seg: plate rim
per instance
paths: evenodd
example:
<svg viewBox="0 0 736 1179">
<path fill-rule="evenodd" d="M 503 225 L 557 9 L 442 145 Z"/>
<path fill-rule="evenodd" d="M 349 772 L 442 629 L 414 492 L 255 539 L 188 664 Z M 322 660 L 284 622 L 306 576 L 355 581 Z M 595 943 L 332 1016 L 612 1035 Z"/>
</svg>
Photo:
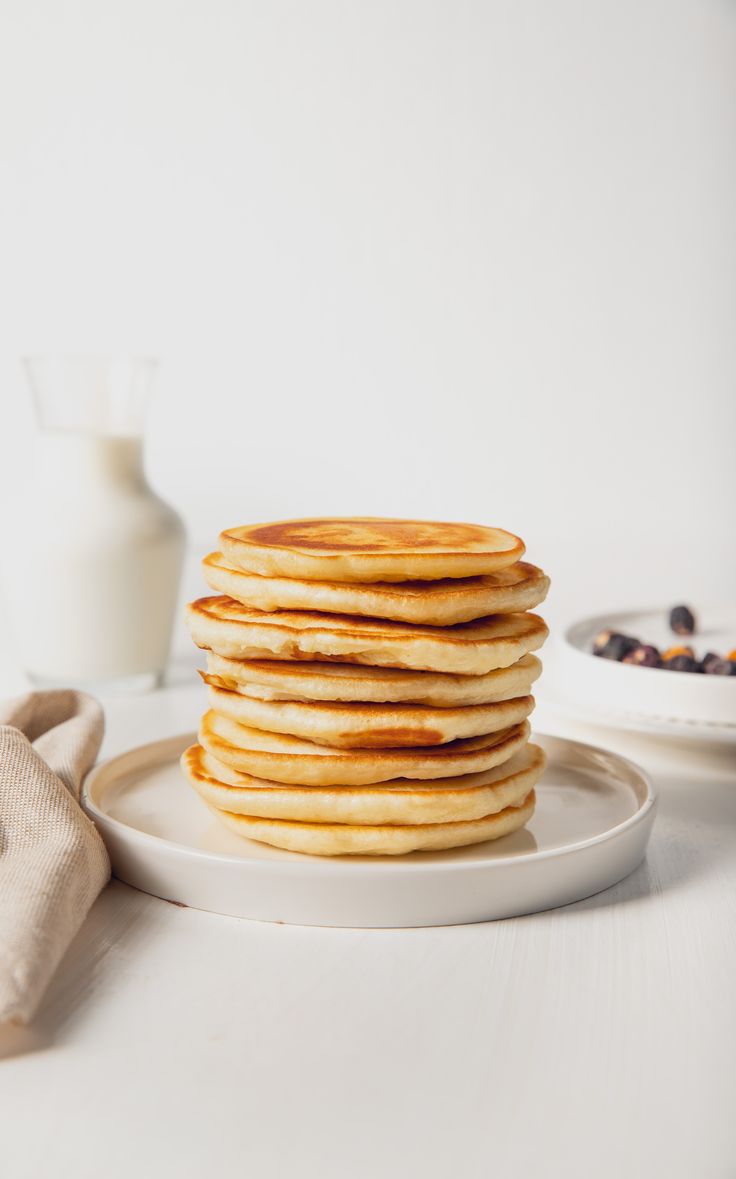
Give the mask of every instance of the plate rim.
<svg viewBox="0 0 736 1179">
<path fill-rule="evenodd" d="M 532 740 L 553 741 L 565 746 L 583 749 L 588 754 L 603 755 L 622 765 L 644 789 L 644 797 L 633 813 L 621 822 L 603 832 L 561 847 L 520 853 L 512 857 L 477 860 L 410 859 L 410 855 L 365 857 L 339 856 L 313 856 L 297 852 L 299 859 L 280 860 L 254 859 L 227 853 L 214 853 L 140 830 L 103 811 L 90 796 L 90 791 L 112 764 L 137 754 L 143 755 L 163 746 L 183 749 L 196 741 L 196 733 L 176 734 L 138 745 L 100 761 L 85 776 L 80 793 L 80 803 L 84 812 L 97 826 L 109 826 L 127 841 L 141 839 L 146 843 L 186 856 L 213 863 L 226 863 L 239 866 L 241 870 L 288 870 L 294 873 L 345 868 L 354 874 L 375 872 L 374 861 L 380 861 L 383 879 L 390 869 L 398 873 L 414 873 L 493 871 L 505 870 L 509 865 L 563 858 L 615 840 L 656 814 L 658 795 L 646 770 L 631 759 L 604 747 L 551 733 L 533 731 Z M 151 765 L 169 762 L 169 756 L 157 756 Z"/>
</svg>

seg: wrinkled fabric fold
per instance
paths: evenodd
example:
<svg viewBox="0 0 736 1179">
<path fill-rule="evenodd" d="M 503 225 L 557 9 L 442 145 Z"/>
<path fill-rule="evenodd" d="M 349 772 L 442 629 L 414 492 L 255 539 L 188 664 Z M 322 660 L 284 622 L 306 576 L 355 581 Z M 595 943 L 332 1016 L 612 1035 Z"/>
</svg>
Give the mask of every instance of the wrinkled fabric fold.
<svg viewBox="0 0 736 1179">
<path fill-rule="evenodd" d="M 0 705 L 0 1022 L 28 1022 L 33 1016 L 57 966 L 110 874 L 109 860 L 102 839 L 79 805 L 80 784 L 97 757 L 104 732 L 103 710 L 94 698 L 72 689 L 32 693 Z"/>
</svg>

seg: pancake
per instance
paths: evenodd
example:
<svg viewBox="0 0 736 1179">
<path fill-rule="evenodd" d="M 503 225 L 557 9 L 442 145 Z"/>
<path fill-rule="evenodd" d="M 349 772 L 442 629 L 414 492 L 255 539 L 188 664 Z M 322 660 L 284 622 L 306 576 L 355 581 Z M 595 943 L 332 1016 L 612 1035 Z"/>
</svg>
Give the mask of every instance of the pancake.
<svg viewBox="0 0 736 1179">
<path fill-rule="evenodd" d="M 519 538 L 503 530 L 471 524 L 357 517 L 353 518 L 313 518 L 243 526 L 225 530 L 220 536 L 220 546 L 227 561 L 249 572 L 269 577 L 302 578 L 311 581 L 367 582 L 421 580 L 470 577 L 490 573 L 513 564 L 523 556 L 524 546 Z"/>
<path fill-rule="evenodd" d="M 302 611 L 281 611 L 274 614 L 253 610 L 227 597 L 209 597 L 188 605 L 188 623 L 195 643 L 230 658 L 255 659 L 325 660 L 473 675 L 479 675 L 517 662 L 522 656 L 540 647 L 547 636 L 547 627 L 538 616 L 526 612 L 499 615 L 444 628 Z"/>
<path fill-rule="evenodd" d="M 233 770 L 210 755 L 199 745 L 190 746 L 181 757 L 182 769 L 197 793 L 210 805 L 230 813 L 307 822 L 368 825 L 444 823 L 479 819 L 521 802 L 541 777 L 546 761 L 540 746 L 530 744 L 501 766 L 484 772 L 438 780 L 425 784 L 399 779 L 380 785 L 357 787 L 313 787 L 290 786 L 251 777 Z"/>
<path fill-rule="evenodd" d="M 246 572 L 231 565 L 221 553 L 210 553 L 202 562 L 204 577 L 210 588 L 246 605 L 263 611 L 300 610 L 363 616 L 437 626 L 447 626 L 493 614 L 524 611 L 541 604 L 548 592 L 549 580 L 540 569 L 528 563 L 518 562 L 504 569 L 483 576 L 432 581 L 378 582 L 363 585 L 336 581 L 310 581 L 303 578 L 271 577 Z"/>
<path fill-rule="evenodd" d="M 309 741 L 338 748 L 373 749 L 431 746 L 506 729 L 526 719 L 534 709 L 534 699 L 529 695 L 501 702 L 441 709 L 414 704 L 390 704 L 319 702 L 276 702 L 259 700 L 225 688 L 217 678 L 203 673 L 212 711 L 252 728 L 299 737 Z"/>
<path fill-rule="evenodd" d="M 282 783 L 312 786 L 369 785 L 401 777 L 424 780 L 480 772 L 504 763 L 527 743 L 530 731 L 528 721 L 493 734 L 449 742 L 442 745 L 401 749 L 342 750 L 293 737 L 254 729 L 210 711 L 202 717 L 199 735 L 199 743 L 219 761 L 240 772 Z"/>
<path fill-rule="evenodd" d="M 208 650 L 207 671 L 232 690 L 239 690 L 251 697 L 265 700 L 393 702 L 414 703 L 446 708 L 494 702 L 528 694 L 541 671 L 541 663 L 534 655 L 527 655 L 510 667 L 495 670 L 480 676 L 465 676 L 390 668 L 381 668 L 355 664 L 229 659 Z"/>
<path fill-rule="evenodd" d="M 239 835 L 291 851 L 320 856 L 341 855 L 400 855 L 419 850 L 441 850 L 470 845 L 500 838 L 524 826 L 533 816 L 536 795 L 532 790 L 518 806 L 510 806 L 499 812 L 476 820 L 430 824 L 398 825 L 358 825 L 300 822 L 255 817 L 216 810 L 217 816 Z"/>
</svg>

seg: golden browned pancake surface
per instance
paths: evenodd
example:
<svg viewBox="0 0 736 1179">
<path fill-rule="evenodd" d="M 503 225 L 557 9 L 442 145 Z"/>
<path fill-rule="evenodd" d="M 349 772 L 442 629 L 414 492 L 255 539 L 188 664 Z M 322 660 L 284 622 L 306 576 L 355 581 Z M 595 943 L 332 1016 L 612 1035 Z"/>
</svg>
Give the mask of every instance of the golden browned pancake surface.
<svg viewBox="0 0 736 1179">
<path fill-rule="evenodd" d="M 256 778 L 236 771 L 216 759 L 198 744 L 187 749 L 181 759 L 182 768 L 194 788 L 207 803 L 221 811 L 258 817 L 314 822 L 362 824 L 419 824 L 464 821 L 479 819 L 521 802 L 541 777 L 546 761 L 540 746 L 529 744 L 507 762 L 495 769 L 426 783 L 401 778 L 378 785 L 317 787 L 288 785 Z"/>
<path fill-rule="evenodd" d="M 492 614 L 523 611 L 533 608 L 543 601 L 549 588 L 549 579 L 536 566 L 520 561 L 506 568 L 480 576 L 429 581 L 377 582 L 365 584 L 331 581 L 310 581 L 304 578 L 267 576 L 246 572 L 230 563 L 221 553 L 210 553 L 202 562 L 204 577 L 211 589 L 259 610 L 302 610 L 362 616 L 438 626 L 452 625 Z"/>
<path fill-rule="evenodd" d="M 253 817 L 214 809 L 220 819 L 240 835 L 291 851 L 314 855 L 401 855 L 420 850 L 442 850 L 475 844 L 503 837 L 521 828 L 532 818 L 535 805 L 535 793 L 532 789 L 521 803 L 480 819 L 454 822 L 406 825 L 361 825 L 301 822 Z"/>
<path fill-rule="evenodd" d="M 524 655 L 516 664 L 480 675 L 457 675 L 332 662 L 232 659 L 207 651 L 207 671 L 229 688 L 263 700 L 327 701 L 424 704 L 440 708 L 489 703 L 527 695 L 541 671 L 541 663 L 535 655 Z"/>
<path fill-rule="evenodd" d="M 188 608 L 189 628 L 196 643 L 228 658 L 250 659 L 328 660 L 479 676 L 497 668 L 507 667 L 541 646 L 548 634 L 545 623 L 533 613 L 515 613 L 493 616 L 450 627 L 430 627 L 389 621 L 303 611 L 281 611 L 274 613 L 253 610 L 226 597 L 209 597 L 191 603 Z"/>
<path fill-rule="evenodd" d="M 199 734 L 199 743 L 217 759 L 234 769 L 256 777 L 290 784 L 324 786 L 331 785 L 365 785 L 386 781 L 393 778 L 432 779 L 483 771 L 502 764 L 525 745 L 529 737 L 529 724 L 525 721 L 508 729 L 477 737 L 457 740 L 436 746 L 395 749 L 338 749 L 291 736 L 254 729 L 210 710 L 202 718 Z"/>
<path fill-rule="evenodd" d="M 525 720 L 533 710 L 535 700 L 529 695 L 495 703 L 447 708 L 405 704 L 264 701 L 224 687 L 217 677 L 201 673 L 209 686 L 210 705 L 213 711 L 252 728 L 295 736 L 320 744 L 349 749 L 403 748 L 443 744 L 453 740 L 481 735 L 508 728 Z"/>
</svg>

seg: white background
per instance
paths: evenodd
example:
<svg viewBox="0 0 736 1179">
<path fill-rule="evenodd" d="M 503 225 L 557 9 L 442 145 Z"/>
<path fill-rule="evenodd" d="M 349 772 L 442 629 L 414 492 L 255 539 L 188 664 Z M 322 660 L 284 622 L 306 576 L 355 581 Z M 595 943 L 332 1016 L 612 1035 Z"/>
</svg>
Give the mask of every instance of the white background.
<svg viewBox="0 0 736 1179">
<path fill-rule="evenodd" d="M 3 401 L 0 466 L 4 510 L 15 510 L 13 488 L 25 462 L 32 417 L 17 358 L 26 351 L 150 351 L 165 362 L 148 426 L 151 481 L 186 515 L 195 552 L 211 546 L 220 526 L 300 514 L 390 514 L 478 520 L 518 531 L 555 580 L 548 612 L 675 601 L 724 602 L 736 594 L 734 530 L 736 407 L 736 8 L 723 0 L 527 0 L 523 2 L 127 0 L 5 0 L 0 9 L 0 389 Z"/>
<path fill-rule="evenodd" d="M 691 598 L 697 606 L 736 598 L 736 5 L 726 0 L 259 0 L 0 0 L 0 514 L 22 511 L 16 491 L 27 464 L 32 420 L 17 356 L 45 350 L 155 352 L 165 361 L 148 429 L 151 480 L 186 516 L 193 545 L 186 592 L 197 584 L 194 559 L 226 524 L 310 513 L 386 513 L 480 520 L 517 530 L 555 579 L 546 617 Z M 622 750 L 652 771 L 661 802 L 647 863 L 614 890 L 551 914 L 457 929 L 349 932 L 239 922 L 169 905 L 117 884 L 103 893 L 65 960 L 35 1024 L 1 1047 L 4 1168 L 9 1179 L 148 1175 L 389 1176 L 603 1179 L 732 1179 L 734 1154 L 733 1105 L 733 755 L 558 720 L 540 708 L 539 725 Z M 109 705 L 106 754 L 192 726 L 203 702 L 191 671 L 179 687 Z"/>
</svg>

